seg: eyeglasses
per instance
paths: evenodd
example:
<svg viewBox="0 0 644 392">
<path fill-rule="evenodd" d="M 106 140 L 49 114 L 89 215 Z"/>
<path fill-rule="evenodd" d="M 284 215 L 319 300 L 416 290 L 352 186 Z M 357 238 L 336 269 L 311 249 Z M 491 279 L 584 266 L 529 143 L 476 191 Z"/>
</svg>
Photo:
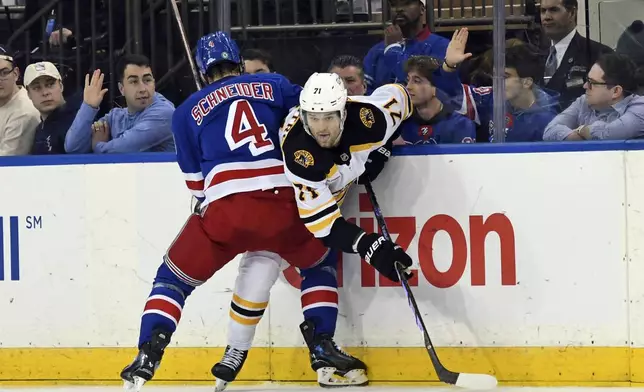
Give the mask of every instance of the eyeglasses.
<svg viewBox="0 0 644 392">
<path fill-rule="evenodd" d="M 591 89 L 595 86 L 603 86 L 612 87 L 614 86 L 610 84 L 605 82 L 601 82 L 595 81 L 591 79 L 586 76 L 584 76 L 584 82 L 589 85 L 589 89 Z"/>
<path fill-rule="evenodd" d="M 15 66 L 11 68 L 6 68 L 0 69 L 0 79 L 7 80 L 9 77 L 13 72 L 15 70 Z"/>
</svg>

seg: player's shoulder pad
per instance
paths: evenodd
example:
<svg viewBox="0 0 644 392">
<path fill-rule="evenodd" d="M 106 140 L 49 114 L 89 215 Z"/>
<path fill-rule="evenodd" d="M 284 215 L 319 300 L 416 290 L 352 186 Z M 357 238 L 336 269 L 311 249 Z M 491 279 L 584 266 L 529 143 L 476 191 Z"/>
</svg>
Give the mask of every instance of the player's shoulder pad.
<svg viewBox="0 0 644 392">
<path fill-rule="evenodd" d="M 329 152 L 319 146 L 313 137 L 310 136 L 305 130 L 299 115 L 299 109 L 294 109 L 286 119 L 283 127 L 281 131 L 283 159 L 289 171 L 296 176 L 308 181 L 317 182 L 323 181 L 334 164 L 332 156 Z"/>
<path fill-rule="evenodd" d="M 389 126 L 384 112 L 375 104 L 367 100 L 355 100 L 351 97 L 346 106 L 345 134 L 342 137 L 349 137 L 352 143 L 373 143 L 381 141 L 385 138 L 386 133 Z"/>
<path fill-rule="evenodd" d="M 408 92 L 405 87 L 399 84 L 388 84 L 377 88 L 370 96 L 353 96 L 349 97 L 349 101 L 354 102 L 359 102 L 368 103 L 378 108 L 378 110 L 386 114 L 391 115 L 392 113 L 396 114 L 396 119 L 403 121 L 410 117 L 413 112 L 413 105 Z"/>
<path fill-rule="evenodd" d="M 245 74 L 240 76 L 247 79 L 244 81 L 253 82 L 272 82 L 279 85 L 284 83 L 288 85 L 292 84 L 289 79 L 285 76 L 281 74 L 275 73 L 261 73 L 257 74 Z"/>
<path fill-rule="evenodd" d="M 202 99 L 216 89 L 211 85 L 207 85 L 203 88 L 193 93 L 185 99 L 181 103 L 180 105 L 176 106 L 175 111 L 181 111 L 179 112 L 185 111 L 190 112 L 193 106 L 194 106 Z"/>
<path fill-rule="evenodd" d="M 203 89 L 192 94 L 180 104 L 175 108 L 173 115 L 173 120 L 174 118 L 178 119 L 184 117 L 189 116 L 193 108 L 197 105 L 199 101 L 207 95 L 203 93 Z"/>
<path fill-rule="evenodd" d="M 402 113 L 402 120 L 406 120 L 412 115 L 414 110 L 411 98 L 407 89 L 403 85 L 396 83 L 384 85 L 374 90 L 371 96 L 374 100 L 380 104 L 382 104 L 384 108 L 389 110 L 393 107 L 398 107 Z"/>
</svg>

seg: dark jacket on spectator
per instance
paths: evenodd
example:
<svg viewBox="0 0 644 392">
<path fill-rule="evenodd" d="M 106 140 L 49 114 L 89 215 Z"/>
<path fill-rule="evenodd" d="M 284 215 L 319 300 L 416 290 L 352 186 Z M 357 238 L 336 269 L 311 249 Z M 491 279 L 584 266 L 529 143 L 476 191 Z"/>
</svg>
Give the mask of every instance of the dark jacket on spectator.
<svg viewBox="0 0 644 392">
<path fill-rule="evenodd" d="M 577 32 L 574 36 L 567 49 L 561 63 L 549 83 L 544 86 L 551 90 L 556 91 L 560 96 L 560 110 L 564 110 L 581 95 L 585 93 L 583 86 L 585 77 L 592 66 L 602 54 L 612 52 L 611 48 L 598 42 L 585 38 Z M 543 64 L 545 64 L 547 58 L 544 57 Z"/>
<path fill-rule="evenodd" d="M 515 108 L 506 102 L 505 133 L 505 142 L 529 142 L 542 141 L 544 132 L 547 125 L 554 119 L 557 114 L 558 104 L 558 93 L 551 91 L 546 91 L 535 86 L 536 102 L 532 107 L 524 110 Z M 488 111 L 489 119 L 488 123 L 491 143 L 493 141 L 494 129 L 493 114 L 492 110 Z"/>
<path fill-rule="evenodd" d="M 70 127 L 74 120 L 82 102 L 82 95 L 77 94 L 70 98 L 65 105 L 57 109 L 38 125 L 35 135 L 34 143 L 31 154 L 35 155 L 58 154 L 65 154 L 65 138 Z"/>
</svg>

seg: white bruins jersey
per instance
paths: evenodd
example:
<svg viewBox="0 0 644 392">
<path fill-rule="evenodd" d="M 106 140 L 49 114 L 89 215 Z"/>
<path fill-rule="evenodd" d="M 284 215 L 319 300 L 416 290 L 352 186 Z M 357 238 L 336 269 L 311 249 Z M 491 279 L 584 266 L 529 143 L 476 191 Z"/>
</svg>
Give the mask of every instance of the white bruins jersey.
<svg viewBox="0 0 644 392">
<path fill-rule="evenodd" d="M 292 110 L 286 119 L 284 125 L 280 130 L 280 138 L 284 159 L 286 176 L 292 182 L 294 187 L 300 216 L 309 230 L 318 238 L 323 238 L 329 235 L 335 221 L 342 216 L 339 208 L 350 186 L 364 171 L 369 154 L 382 146 L 394 135 L 401 123 L 412 115 L 413 109 L 410 97 L 405 88 L 397 84 L 389 84 L 376 89 L 371 96 L 350 96 L 346 105 L 347 115 L 340 144 L 336 148 L 327 149 L 320 147 L 314 138 L 305 131 L 300 116 L 299 108 Z"/>
</svg>

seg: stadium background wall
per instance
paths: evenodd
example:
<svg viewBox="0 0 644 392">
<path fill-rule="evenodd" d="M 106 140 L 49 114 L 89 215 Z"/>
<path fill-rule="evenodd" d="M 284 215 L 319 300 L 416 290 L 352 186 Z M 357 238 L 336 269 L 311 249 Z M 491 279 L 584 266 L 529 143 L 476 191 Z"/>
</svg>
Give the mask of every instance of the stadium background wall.
<svg viewBox="0 0 644 392">
<path fill-rule="evenodd" d="M 431 335 L 446 366 L 459 371 L 493 373 L 505 384 L 576 385 L 627 385 L 644 381 L 644 255 L 640 244 L 644 244 L 644 142 L 439 146 L 402 148 L 374 185 L 392 232 L 417 261 L 415 292 Z M 0 159 L 0 239 L 0 383 L 116 383 L 120 369 L 134 357 L 140 313 L 162 255 L 190 211 L 190 199 L 172 154 L 141 155 L 20 157 Z M 354 256 L 343 255 L 338 343 L 367 362 L 371 379 L 376 382 L 432 382 L 436 379 L 401 288 L 383 282 Z M 190 297 L 179 328 L 156 379 L 167 382 L 211 382 L 210 368 L 222 353 L 237 262 L 233 262 Z M 314 381 L 298 326 L 301 320 L 297 280 L 288 269 L 272 291 L 270 308 L 258 328 L 255 345 L 239 380 Z M 345 214 L 367 228 L 376 226 L 360 187 L 355 187 L 345 206 Z"/>
</svg>

